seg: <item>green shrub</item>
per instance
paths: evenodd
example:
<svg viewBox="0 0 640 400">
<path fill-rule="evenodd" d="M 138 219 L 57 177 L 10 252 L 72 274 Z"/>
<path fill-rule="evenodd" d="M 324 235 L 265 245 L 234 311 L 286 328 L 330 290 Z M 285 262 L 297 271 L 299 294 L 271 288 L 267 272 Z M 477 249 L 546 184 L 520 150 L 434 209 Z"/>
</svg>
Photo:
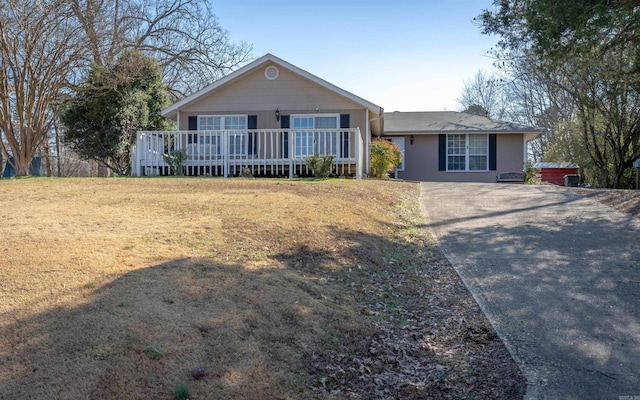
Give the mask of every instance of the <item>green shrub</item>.
<svg viewBox="0 0 640 400">
<path fill-rule="evenodd" d="M 536 169 L 533 168 L 533 162 L 531 161 L 527 161 L 525 167 L 525 183 L 528 184 L 539 184 L 540 182 L 540 178 L 538 174 Z"/>
<path fill-rule="evenodd" d="M 306 165 L 313 171 L 315 177 L 320 178 L 328 178 L 332 173 L 333 167 L 335 164 L 335 160 L 333 155 L 317 155 L 309 156 L 305 161 Z"/>
<path fill-rule="evenodd" d="M 402 162 L 402 152 L 397 144 L 384 139 L 376 139 L 370 144 L 371 162 L 371 175 L 378 178 L 388 178 L 390 172 L 398 165 Z"/>
<path fill-rule="evenodd" d="M 170 168 L 176 176 L 184 176 L 184 169 L 185 163 L 188 157 L 187 151 L 181 150 L 175 150 L 167 154 L 163 154 L 163 159 L 165 163 L 167 163 Z"/>
<path fill-rule="evenodd" d="M 252 173 L 250 168 L 246 167 L 242 167 L 239 177 L 244 178 L 252 178 L 254 177 Z"/>
</svg>

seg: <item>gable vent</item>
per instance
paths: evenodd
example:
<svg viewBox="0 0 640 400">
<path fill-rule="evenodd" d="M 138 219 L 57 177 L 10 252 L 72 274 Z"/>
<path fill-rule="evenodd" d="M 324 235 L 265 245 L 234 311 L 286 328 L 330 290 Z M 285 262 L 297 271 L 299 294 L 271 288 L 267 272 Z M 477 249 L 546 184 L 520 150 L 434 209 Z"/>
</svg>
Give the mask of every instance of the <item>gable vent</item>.
<svg viewBox="0 0 640 400">
<path fill-rule="evenodd" d="M 279 75 L 279 71 L 277 67 L 272 65 L 266 68 L 264 72 L 265 77 L 269 80 L 273 80 L 277 79 Z"/>
</svg>

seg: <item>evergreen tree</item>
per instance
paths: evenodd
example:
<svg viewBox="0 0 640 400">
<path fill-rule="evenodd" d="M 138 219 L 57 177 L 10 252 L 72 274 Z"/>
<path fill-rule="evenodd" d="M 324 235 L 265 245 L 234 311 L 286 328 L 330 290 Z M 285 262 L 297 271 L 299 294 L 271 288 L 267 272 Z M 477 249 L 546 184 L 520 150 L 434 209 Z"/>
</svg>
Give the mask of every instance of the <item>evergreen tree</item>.
<svg viewBox="0 0 640 400">
<path fill-rule="evenodd" d="M 74 99 L 71 105 L 62 115 L 62 121 L 66 128 L 64 142 L 77 151 L 80 156 L 97 161 L 117 174 L 126 175 L 130 173 L 131 165 L 131 146 L 135 142 L 137 130 L 165 130 L 169 128 L 169 122 L 158 113 L 169 104 L 169 94 L 162 80 L 162 71 L 155 60 L 133 50 L 124 53 L 112 67 L 95 66 L 90 72 L 87 80 Z"/>
</svg>

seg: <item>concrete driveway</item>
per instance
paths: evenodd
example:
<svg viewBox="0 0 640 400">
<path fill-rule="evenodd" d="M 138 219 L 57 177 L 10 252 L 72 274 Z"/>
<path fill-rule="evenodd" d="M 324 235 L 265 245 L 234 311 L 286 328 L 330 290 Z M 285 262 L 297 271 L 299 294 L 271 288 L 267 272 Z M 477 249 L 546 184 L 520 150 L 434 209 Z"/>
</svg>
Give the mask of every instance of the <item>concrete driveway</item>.
<svg viewBox="0 0 640 400">
<path fill-rule="evenodd" d="M 640 221 L 560 187 L 494 184 L 450 183 L 421 183 L 421 205 L 425 220 L 446 255 L 476 299 L 521 368 L 528 381 L 527 399 L 640 399 Z"/>
</svg>

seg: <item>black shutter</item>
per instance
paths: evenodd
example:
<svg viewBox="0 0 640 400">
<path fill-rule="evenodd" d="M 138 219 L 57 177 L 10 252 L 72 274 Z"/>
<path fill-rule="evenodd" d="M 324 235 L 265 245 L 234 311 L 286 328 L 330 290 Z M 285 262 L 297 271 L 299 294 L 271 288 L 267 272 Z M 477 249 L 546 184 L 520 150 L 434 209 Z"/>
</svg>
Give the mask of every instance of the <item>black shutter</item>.
<svg viewBox="0 0 640 400">
<path fill-rule="evenodd" d="M 247 128 L 250 129 L 257 129 L 257 115 L 248 115 L 247 120 Z"/>
<path fill-rule="evenodd" d="M 446 171 L 447 159 L 446 161 L 447 139 L 446 134 L 438 134 L 438 159 L 439 171 Z"/>
<path fill-rule="evenodd" d="M 350 136 L 349 132 L 341 132 L 340 137 L 341 135 L 340 142 L 340 156 L 344 158 L 349 158 L 349 150 Z M 350 114 L 340 114 L 340 128 L 350 128 Z"/>
<path fill-rule="evenodd" d="M 282 132 L 281 149 L 281 154 L 283 154 L 283 158 L 289 158 L 289 137 L 288 132 L 284 131 L 286 132 Z M 280 120 L 280 129 L 290 129 L 290 115 L 281 115 Z"/>
<path fill-rule="evenodd" d="M 188 130 L 197 130 L 198 128 L 198 117 L 196 116 L 189 116 L 188 119 Z"/>
<path fill-rule="evenodd" d="M 497 145 L 497 135 L 495 134 L 489 134 L 489 170 L 496 170 L 497 168 L 497 159 L 496 155 Z"/>
<path fill-rule="evenodd" d="M 189 116 L 188 119 L 188 130 L 197 130 L 198 128 L 198 117 L 196 116 Z M 188 134 L 188 144 L 195 143 L 197 143 L 197 134 Z"/>
<path fill-rule="evenodd" d="M 248 132 L 248 154 L 253 155 L 257 154 L 257 132 Z M 247 127 L 249 130 L 253 130 L 257 129 L 257 115 L 248 115 L 247 120 Z"/>
<path fill-rule="evenodd" d="M 340 128 L 350 128 L 350 114 L 340 114 Z"/>
</svg>

